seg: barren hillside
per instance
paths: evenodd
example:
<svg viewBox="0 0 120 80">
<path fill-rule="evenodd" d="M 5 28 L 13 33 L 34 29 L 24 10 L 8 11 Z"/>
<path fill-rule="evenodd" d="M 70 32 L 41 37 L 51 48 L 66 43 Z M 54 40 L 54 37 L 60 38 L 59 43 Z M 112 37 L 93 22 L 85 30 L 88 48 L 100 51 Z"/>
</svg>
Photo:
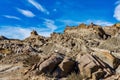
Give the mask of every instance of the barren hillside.
<svg viewBox="0 0 120 80">
<path fill-rule="evenodd" d="M 0 80 L 98 80 L 102 79 L 107 80 L 120 80 L 120 24 L 118 23 L 111 26 L 100 26 L 92 23 L 89 25 L 83 24 L 74 27 L 68 26 L 66 26 L 66 30 L 65 28 L 63 35 L 62 33 L 52 33 L 50 37 L 48 37 L 40 36 L 34 29 L 31 33 L 29 37 L 23 40 L 14 39 L 10 39 L 3 36 L 0 36 Z"/>
</svg>

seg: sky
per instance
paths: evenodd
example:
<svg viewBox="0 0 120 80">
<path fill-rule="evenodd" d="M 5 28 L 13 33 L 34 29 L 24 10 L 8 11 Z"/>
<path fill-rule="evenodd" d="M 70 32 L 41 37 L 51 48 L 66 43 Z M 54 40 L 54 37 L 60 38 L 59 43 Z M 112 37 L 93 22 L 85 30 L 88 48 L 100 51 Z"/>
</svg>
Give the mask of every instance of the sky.
<svg viewBox="0 0 120 80">
<path fill-rule="evenodd" d="M 120 22 L 120 0 L 1 0 L 0 3 L 0 35 L 3 35 L 9 38 L 24 39 L 29 36 L 30 36 L 30 32 L 33 30 L 36 30 L 40 35 L 48 37 L 53 32 L 63 32 L 66 25 L 72 26 L 76 26 L 80 24 L 81 23 L 89 24 L 92 22 L 99 25 L 106 26 L 112 25 L 116 23 Z"/>
</svg>

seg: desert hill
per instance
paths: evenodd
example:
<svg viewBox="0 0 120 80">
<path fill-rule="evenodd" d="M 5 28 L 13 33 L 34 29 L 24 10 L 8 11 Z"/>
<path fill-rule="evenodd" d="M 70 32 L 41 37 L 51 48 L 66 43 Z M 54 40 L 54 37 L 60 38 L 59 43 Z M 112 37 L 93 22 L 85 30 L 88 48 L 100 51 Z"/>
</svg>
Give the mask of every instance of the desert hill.
<svg viewBox="0 0 120 80">
<path fill-rule="evenodd" d="M 75 27 L 67 26 L 66 27 L 63 34 L 61 33 L 52 33 L 50 37 L 46 37 L 39 35 L 34 29 L 31 33 L 29 37 L 22 40 L 13 39 L 9 39 L 3 36 L 0 36 L 0 80 L 55 80 L 98 80 L 102 79 L 107 80 L 119 80 L 120 78 L 120 23 L 117 23 L 111 26 L 102 26 L 92 23 L 88 25 L 87 25 L 83 23 Z"/>
</svg>

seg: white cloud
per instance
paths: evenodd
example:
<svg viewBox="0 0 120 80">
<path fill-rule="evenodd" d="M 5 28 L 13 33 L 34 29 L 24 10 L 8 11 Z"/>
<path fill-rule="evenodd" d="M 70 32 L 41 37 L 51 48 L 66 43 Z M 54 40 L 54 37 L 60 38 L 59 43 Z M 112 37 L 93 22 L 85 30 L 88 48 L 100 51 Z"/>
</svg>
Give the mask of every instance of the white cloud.
<svg viewBox="0 0 120 80">
<path fill-rule="evenodd" d="M 84 23 L 89 24 L 92 22 L 95 24 L 103 26 L 110 26 L 114 24 L 111 22 L 99 20 L 88 20 Z"/>
<path fill-rule="evenodd" d="M 49 11 L 46 9 L 40 4 L 34 0 L 29 0 L 27 1 L 35 7 L 42 12 L 43 12 L 49 15 Z"/>
<path fill-rule="evenodd" d="M 61 22 L 62 22 L 66 25 L 71 25 L 69 26 L 74 25 L 78 25 L 82 22 L 79 21 L 71 20 L 57 20 Z"/>
<path fill-rule="evenodd" d="M 114 16 L 119 22 L 120 20 L 120 3 L 117 2 L 118 5 L 115 7 L 113 18 Z M 120 1 L 119 0 L 119 2 L 120 2 Z"/>
<path fill-rule="evenodd" d="M 2 15 L 5 17 L 11 19 L 22 20 L 18 17 L 9 15 Z"/>
<path fill-rule="evenodd" d="M 56 26 L 54 21 L 49 19 L 43 19 L 45 20 L 44 25 L 50 29 L 51 31 L 52 32 L 57 29 L 57 26 Z"/>
<path fill-rule="evenodd" d="M 14 39 L 24 39 L 30 36 L 30 32 L 33 30 L 37 30 L 38 34 L 46 37 L 49 37 L 52 32 L 49 28 L 42 28 L 38 26 L 36 27 L 30 27 L 26 28 L 19 26 L 1 26 L 0 29 L 0 35 L 6 36 L 6 37 Z"/>
<path fill-rule="evenodd" d="M 62 22 L 66 25 L 74 26 L 78 25 L 82 23 L 89 24 L 92 22 L 95 24 L 103 26 L 109 26 L 114 24 L 111 22 L 99 20 L 88 20 L 81 22 L 82 21 L 69 20 L 57 20 L 61 22 Z"/>
<path fill-rule="evenodd" d="M 3 26 L 1 27 L 0 28 L 0 35 L 3 35 L 9 38 L 23 39 L 26 37 L 28 37 L 30 32 L 30 29 L 23 28 L 19 27 L 9 26 Z"/>
<path fill-rule="evenodd" d="M 118 2 L 115 2 L 115 4 L 120 4 L 120 0 L 116 1 Z"/>
<path fill-rule="evenodd" d="M 35 16 L 31 11 L 22 9 L 17 8 L 18 11 L 22 14 L 27 17 L 34 17 Z"/>
</svg>

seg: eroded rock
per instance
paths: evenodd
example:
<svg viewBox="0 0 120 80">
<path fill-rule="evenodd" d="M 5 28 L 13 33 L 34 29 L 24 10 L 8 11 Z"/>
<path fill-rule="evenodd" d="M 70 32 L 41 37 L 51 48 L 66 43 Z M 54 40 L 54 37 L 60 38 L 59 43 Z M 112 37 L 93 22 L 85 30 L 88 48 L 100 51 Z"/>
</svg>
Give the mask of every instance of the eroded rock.
<svg viewBox="0 0 120 80">
<path fill-rule="evenodd" d="M 116 69 L 120 63 L 120 60 L 111 54 L 107 51 L 101 51 L 99 50 L 93 53 L 95 55 L 99 58 L 104 62 L 109 65 L 112 69 Z"/>
<path fill-rule="evenodd" d="M 112 74 L 111 70 L 108 68 L 107 68 L 106 64 L 103 63 L 105 62 L 103 62 L 97 57 L 93 55 L 89 54 L 86 54 L 82 55 L 78 55 L 76 61 L 78 61 L 79 65 L 78 63 L 78 69 L 79 67 L 80 74 L 89 79 L 91 78 L 95 78 L 93 79 L 98 78 L 100 78 L 98 79 L 103 78 L 107 76 Z"/>
<path fill-rule="evenodd" d="M 55 54 L 53 55 L 49 58 L 40 64 L 38 69 L 40 73 L 51 73 L 57 68 L 58 64 L 60 64 L 61 63 L 63 59 L 63 55 L 59 54 Z"/>
</svg>

